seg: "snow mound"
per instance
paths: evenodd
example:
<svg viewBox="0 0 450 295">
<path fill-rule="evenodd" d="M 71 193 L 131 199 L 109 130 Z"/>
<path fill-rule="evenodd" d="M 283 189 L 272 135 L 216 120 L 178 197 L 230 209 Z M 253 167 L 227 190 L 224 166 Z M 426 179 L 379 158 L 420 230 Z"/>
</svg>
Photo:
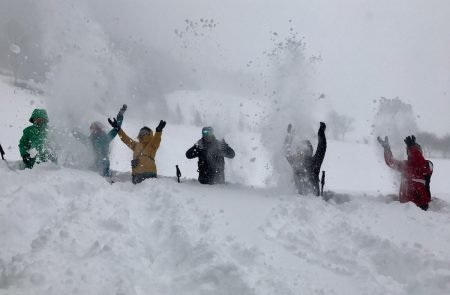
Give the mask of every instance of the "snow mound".
<svg viewBox="0 0 450 295">
<path fill-rule="evenodd" d="M 1 162 L 0 229 L 2 244 L 0 251 L 0 294 L 150 294 L 442 294 L 450 292 L 450 251 L 448 247 L 450 214 L 446 211 L 424 212 L 412 205 L 404 205 L 381 198 L 349 195 L 344 202 L 326 201 L 312 196 L 281 195 L 274 189 L 253 189 L 237 185 L 203 186 L 190 179 L 181 184 L 170 178 L 149 180 L 136 186 L 126 182 L 110 184 L 94 173 L 40 164 L 35 170 L 12 172 Z"/>
</svg>

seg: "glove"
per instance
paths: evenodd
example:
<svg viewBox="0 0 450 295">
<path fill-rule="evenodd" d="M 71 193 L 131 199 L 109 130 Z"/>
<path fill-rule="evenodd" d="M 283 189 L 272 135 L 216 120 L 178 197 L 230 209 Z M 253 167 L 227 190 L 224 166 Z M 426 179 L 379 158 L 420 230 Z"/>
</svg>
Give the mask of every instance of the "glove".
<svg viewBox="0 0 450 295">
<path fill-rule="evenodd" d="M 166 125 L 166 121 L 161 120 L 159 124 L 156 128 L 156 132 L 162 132 L 162 131 Z"/>
<path fill-rule="evenodd" d="M 318 132 L 318 134 L 324 134 L 324 133 L 326 129 L 326 124 L 324 122 L 320 122 L 320 126 Z"/>
<path fill-rule="evenodd" d="M 113 129 L 117 131 L 117 132 L 120 131 L 121 128 L 118 122 L 117 123 L 117 119 L 115 117 L 112 121 L 109 117 L 108 120 L 109 124 L 113 127 Z"/>
<path fill-rule="evenodd" d="M 414 135 L 410 136 L 409 136 L 404 139 L 404 141 L 407 147 L 411 147 L 415 145 L 416 145 L 416 139 Z"/>
<path fill-rule="evenodd" d="M 125 112 L 127 109 L 127 105 L 125 104 L 124 103 L 122 107 L 119 111 L 117 115 L 117 120 L 121 121 L 123 120 L 123 116 Z"/>
<path fill-rule="evenodd" d="M 287 133 L 291 133 L 292 129 L 292 124 L 288 124 L 287 131 Z"/>
<path fill-rule="evenodd" d="M 228 148 L 228 144 L 225 142 L 224 138 L 221 143 L 221 149 L 224 153 Z"/>
<path fill-rule="evenodd" d="M 26 153 L 22 156 L 23 160 L 23 161 L 27 167 L 31 167 L 33 166 L 34 158 L 33 159 L 29 153 Z"/>
<path fill-rule="evenodd" d="M 385 149 L 390 148 L 390 146 L 389 141 L 387 136 L 386 135 L 384 142 L 378 135 L 377 140 L 381 146 Z"/>
</svg>

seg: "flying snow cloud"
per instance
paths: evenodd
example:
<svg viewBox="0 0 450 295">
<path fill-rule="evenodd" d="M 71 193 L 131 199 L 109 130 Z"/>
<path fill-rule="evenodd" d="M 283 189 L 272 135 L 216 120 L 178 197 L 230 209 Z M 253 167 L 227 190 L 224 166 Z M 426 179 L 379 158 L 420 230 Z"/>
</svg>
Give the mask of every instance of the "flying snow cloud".
<svg viewBox="0 0 450 295">
<path fill-rule="evenodd" d="M 1 0 L 2 19 L 14 18 L 16 22 L 27 18 L 34 19 L 34 30 L 26 30 L 30 22 L 22 22 L 22 33 L 5 30 L 3 40 L 7 49 L 14 39 L 28 57 L 19 55 L 19 67 L 38 59 L 27 48 L 25 40 L 45 36 L 46 42 L 34 40 L 35 52 L 45 51 L 45 59 L 39 64 L 48 64 L 50 89 L 55 97 L 71 100 L 75 98 L 91 103 L 95 102 L 107 109 L 103 101 L 107 96 L 109 101 L 126 100 L 141 110 L 141 117 L 167 113 L 164 97 L 174 91 L 210 88 L 245 96 L 271 89 L 260 82 L 270 67 L 270 61 L 264 53 L 272 49 L 272 37 L 276 34 L 282 39 L 289 36 L 282 33 L 291 29 L 304 39 L 306 56 L 321 56 L 312 80 L 303 75 L 298 83 L 313 86 L 316 93 L 323 93 L 328 106 L 357 119 L 356 133 L 369 133 L 374 111 L 370 101 L 383 97 L 398 97 L 411 104 L 420 116 L 419 125 L 428 131 L 445 133 L 445 128 L 434 124 L 431 119 L 437 117 L 448 120 L 444 110 L 449 108 L 450 79 L 448 53 L 450 41 L 445 29 L 449 27 L 450 4 L 439 1 L 424 2 L 420 1 L 348 1 L 344 10 L 340 4 L 326 1 L 264 1 L 234 0 L 225 2 L 193 0 L 147 1 L 139 0 L 129 3 L 117 0 L 108 1 L 100 0 L 63 1 L 43 0 L 38 7 L 29 0 L 8 1 Z M 5 49 L 1 60 L 10 65 L 16 57 Z M 80 80 L 75 89 L 62 90 L 73 80 Z M 67 109 L 79 110 L 69 103 Z M 263 94 L 257 99 L 266 99 Z"/>
</svg>

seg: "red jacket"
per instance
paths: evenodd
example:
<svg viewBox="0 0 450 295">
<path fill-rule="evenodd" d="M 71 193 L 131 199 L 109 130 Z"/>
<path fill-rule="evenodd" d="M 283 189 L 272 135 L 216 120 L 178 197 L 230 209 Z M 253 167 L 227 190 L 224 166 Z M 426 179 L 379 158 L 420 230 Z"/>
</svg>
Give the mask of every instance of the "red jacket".
<svg viewBox="0 0 450 295">
<path fill-rule="evenodd" d="M 408 160 L 404 161 L 395 160 L 390 149 L 386 148 L 384 152 L 385 161 L 388 166 L 402 173 L 401 183 L 399 197 L 400 203 L 413 202 L 419 207 L 428 205 L 431 200 L 431 196 L 429 186 L 429 182 L 433 171 L 433 167 L 431 163 L 425 159 L 419 147 L 415 146 L 407 148 L 408 156 Z"/>
</svg>

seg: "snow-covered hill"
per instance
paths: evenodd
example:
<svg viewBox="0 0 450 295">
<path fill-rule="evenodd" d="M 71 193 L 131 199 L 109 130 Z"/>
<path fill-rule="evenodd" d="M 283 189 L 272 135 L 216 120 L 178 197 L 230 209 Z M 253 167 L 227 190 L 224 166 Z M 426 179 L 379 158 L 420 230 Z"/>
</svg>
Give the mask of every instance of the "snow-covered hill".
<svg viewBox="0 0 450 295">
<path fill-rule="evenodd" d="M 330 142 L 324 168 L 327 172 L 327 189 L 339 193 L 335 198 L 327 202 L 319 198 L 294 194 L 292 187 L 264 186 L 265 180 L 272 174 L 266 168 L 269 151 L 255 138 L 256 151 L 249 144 L 254 135 L 233 133 L 225 135 L 238 152 L 236 158 L 227 162 L 229 185 L 204 186 L 191 179 L 195 176 L 196 162 L 183 159 L 185 150 L 199 138 L 199 127 L 173 125 L 169 121 L 157 159 L 160 174 L 173 175 L 175 164 L 180 164 L 187 179 L 181 185 L 171 178 L 152 179 L 136 186 L 126 182 L 109 183 L 93 172 L 48 165 L 42 165 L 27 171 L 10 171 L 4 162 L 0 162 L 0 294 L 300 294 L 450 294 L 450 208 L 446 200 L 450 200 L 450 185 L 445 174 L 450 168 L 450 161 L 434 160 L 436 169 L 432 181 L 432 191 L 441 200 L 433 203 L 430 211 L 424 212 L 411 204 L 398 204 L 379 194 L 396 193 L 395 177 L 383 163 L 379 149 L 371 145 Z M 45 100 L 0 83 L 2 106 L 0 113 L 0 139 L 10 159 L 18 159 L 17 143 L 31 111 L 36 105 L 45 104 Z M 131 155 L 121 142 L 115 141 L 111 158 L 116 169 L 126 171 Z M 127 113 L 124 128 L 132 135 L 141 126 Z"/>
<path fill-rule="evenodd" d="M 239 185 L 203 186 L 191 180 L 178 185 L 173 179 L 150 180 L 138 186 L 127 183 L 109 184 L 94 173 L 49 166 L 16 173 L 9 171 L 3 163 L 0 168 L 2 192 L 0 196 L 0 231 L 2 238 L 0 257 L 0 294 L 446 294 L 450 289 L 450 253 L 448 248 L 450 208 L 441 206 L 437 212 L 424 212 L 409 204 L 389 203 L 384 199 L 360 195 L 339 199 L 344 203 L 327 202 L 312 196 L 298 196 L 294 194 L 281 194 L 273 189 L 251 189 Z"/>
</svg>

